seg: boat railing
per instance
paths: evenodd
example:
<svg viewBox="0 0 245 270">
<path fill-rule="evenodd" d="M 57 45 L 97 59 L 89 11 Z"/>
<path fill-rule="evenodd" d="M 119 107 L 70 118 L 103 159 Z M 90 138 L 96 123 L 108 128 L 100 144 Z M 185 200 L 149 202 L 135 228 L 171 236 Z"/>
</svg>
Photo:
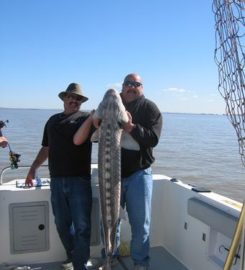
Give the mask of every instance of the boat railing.
<svg viewBox="0 0 245 270">
<path fill-rule="evenodd" d="M 31 165 L 21 165 L 19 166 L 17 167 L 19 168 L 14 169 L 10 166 L 7 166 L 2 169 L 0 175 L 0 185 L 4 184 L 3 183 L 3 178 L 6 172 L 12 170 L 10 171 L 21 169 L 26 169 L 31 167 Z M 44 168 L 49 166 L 48 165 L 41 165 L 40 168 Z"/>
</svg>

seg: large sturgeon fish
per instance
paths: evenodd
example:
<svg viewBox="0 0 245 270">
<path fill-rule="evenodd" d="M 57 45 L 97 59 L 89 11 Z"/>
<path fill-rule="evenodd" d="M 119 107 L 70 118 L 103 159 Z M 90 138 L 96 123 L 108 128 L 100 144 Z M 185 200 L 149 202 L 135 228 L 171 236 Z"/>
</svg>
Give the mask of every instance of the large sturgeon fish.
<svg viewBox="0 0 245 270">
<path fill-rule="evenodd" d="M 120 208 L 121 180 L 121 146 L 122 124 L 128 122 L 128 116 L 120 96 L 118 92 L 113 89 L 109 89 L 105 94 L 103 99 L 93 116 L 95 124 L 96 123 L 100 122 L 97 137 L 98 135 L 98 172 L 100 195 L 100 201 L 101 207 L 105 249 L 106 257 L 105 263 L 102 269 L 107 270 L 111 270 L 111 262 L 113 253 L 116 248 L 116 243 L 115 239 L 117 227 L 119 222 Z"/>
</svg>

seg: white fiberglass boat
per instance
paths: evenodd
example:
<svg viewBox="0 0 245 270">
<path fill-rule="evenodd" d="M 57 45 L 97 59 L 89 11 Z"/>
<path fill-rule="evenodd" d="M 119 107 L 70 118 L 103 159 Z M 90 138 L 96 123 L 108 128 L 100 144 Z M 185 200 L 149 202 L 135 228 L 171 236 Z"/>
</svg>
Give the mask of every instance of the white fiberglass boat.
<svg viewBox="0 0 245 270">
<path fill-rule="evenodd" d="M 187 185 L 178 180 L 162 175 L 154 174 L 151 237 L 151 270 L 223 270 L 237 226 L 242 207 L 241 203 L 204 189 Z M 16 179 L 3 183 L 3 175 L 8 169 L 3 169 L 1 177 L 0 199 L 0 270 L 11 269 L 25 269 L 58 270 L 62 261 L 66 259 L 64 250 L 57 235 L 50 203 L 50 196 L 49 179 L 42 178 L 42 187 L 24 188 L 24 179 Z M 102 245 L 100 235 L 100 215 L 99 194 L 97 176 L 97 166 L 93 164 L 92 171 L 93 203 L 92 220 L 91 259 L 88 265 L 90 269 L 97 269 Z M 126 220 L 122 221 L 120 258 L 113 269 L 119 270 L 132 269 L 133 265 L 129 255 L 130 227 Z M 230 269 L 235 270 L 244 269 L 244 234 L 237 244 Z"/>
</svg>

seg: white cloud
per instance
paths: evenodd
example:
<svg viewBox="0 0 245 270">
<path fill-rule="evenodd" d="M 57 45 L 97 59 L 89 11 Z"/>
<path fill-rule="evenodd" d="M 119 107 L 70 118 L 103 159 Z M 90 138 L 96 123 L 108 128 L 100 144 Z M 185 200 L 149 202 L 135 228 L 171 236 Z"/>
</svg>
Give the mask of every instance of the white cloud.
<svg viewBox="0 0 245 270">
<path fill-rule="evenodd" d="M 171 88 L 163 89 L 164 92 L 168 92 L 181 93 L 187 92 L 187 90 L 182 88 L 173 87 L 169 87 Z"/>
</svg>

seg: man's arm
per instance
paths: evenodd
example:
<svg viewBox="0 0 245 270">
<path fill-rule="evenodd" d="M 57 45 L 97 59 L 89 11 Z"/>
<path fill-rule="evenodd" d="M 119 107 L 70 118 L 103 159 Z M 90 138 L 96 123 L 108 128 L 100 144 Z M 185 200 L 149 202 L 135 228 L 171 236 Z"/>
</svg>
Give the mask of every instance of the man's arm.
<svg viewBox="0 0 245 270">
<path fill-rule="evenodd" d="M 35 177 L 36 170 L 43 164 L 48 157 L 49 151 L 49 147 L 45 146 L 43 146 L 40 150 L 31 166 L 29 171 L 26 177 L 25 184 L 27 186 L 32 187 L 33 185 L 33 181 L 32 181 Z"/>
<path fill-rule="evenodd" d="M 85 120 L 74 135 L 73 139 L 73 143 L 76 145 L 80 145 L 86 141 L 90 134 L 91 130 L 91 129 L 93 122 L 92 115 L 93 117 L 93 111 L 92 111 L 88 118 Z"/>
<path fill-rule="evenodd" d="M 4 148 L 8 145 L 8 141 L 7 140 L 4 136 L 0 136 L 0 147 Z"/>
<path fill-rule="evenodd" d="M 128 112 L 129 116 L 129 122 L 123 126 L 124 130 L 130 134 L 139 144 L 145 147 L 152 147 L 156 146 L 159 140 L 161 132 L 162 126 L 162 116 L 160 112 L 156 106 L 155 105 L 148 108 L 147 113 L 144 114 L 147 125 L 146 126 L 142 126 L 141 124 L 132 122 L 132 118 L 130 114 Z"/>
</svg>

